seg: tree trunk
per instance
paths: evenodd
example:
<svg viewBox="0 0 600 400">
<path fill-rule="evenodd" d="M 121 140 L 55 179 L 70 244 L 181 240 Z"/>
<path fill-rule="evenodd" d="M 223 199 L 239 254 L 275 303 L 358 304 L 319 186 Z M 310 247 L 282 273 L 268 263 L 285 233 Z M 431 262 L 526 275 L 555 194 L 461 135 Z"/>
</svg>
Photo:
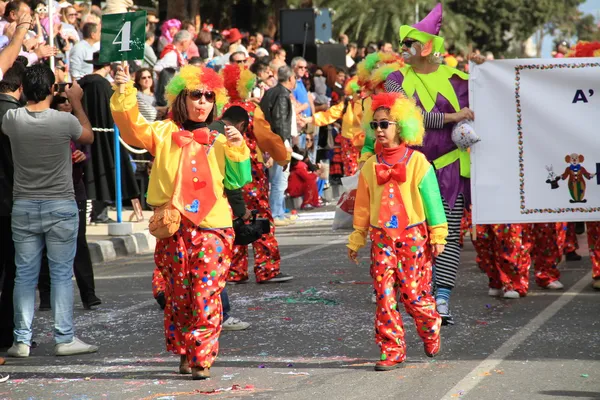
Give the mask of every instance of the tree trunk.
<svg viewBox="0 0 600 400">
<path fill-rule="evenodd" d="M 269 17 L 267 25 L 266 34 L 274 39 L 279 29 L 279 11 L 283 8 L 288 8 L 287 0 L 273 0 L 271 3 L 271 14 Z"/>
<path fill-rule="evenodd" d="M 189 15 L 191 20 L 192 18 L 192 21 L 195 21 L 195 17 L 200 15 L 200 0 L 189 0 Z"/>
<path fill-rule="evenodd" d="M 176 18 L 174 19 L 184 20 L 189 19 L 189 9 L 188 4 L 190 0 L 169 0 L 167 8 L 167 19 Z"/>
</svg>

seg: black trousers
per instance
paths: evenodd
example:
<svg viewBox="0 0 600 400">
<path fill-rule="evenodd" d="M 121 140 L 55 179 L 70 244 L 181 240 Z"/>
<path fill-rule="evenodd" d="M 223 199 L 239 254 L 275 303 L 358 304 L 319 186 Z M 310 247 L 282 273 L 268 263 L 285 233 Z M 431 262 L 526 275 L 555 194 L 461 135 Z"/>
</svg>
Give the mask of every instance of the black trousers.
<svg viewBox="0 0 600 400">
<path fill-rule="evenodd" d="M 14 285 L 16 273 L 14 244 L 12 239 L 11 220 L 10 216 L 0 216 L 0 276 L 3 276 L 3 280 L 2 291 L 0 297 L 0 347 L 6 347 L 11 345 L 13 341 L 14 318 L 13 303 L 13 299 Z"/>
<path fill-rule="evenodd" d="M 79 213 L 79 222 L 76 254 L 74 260 L 74 273 L 79 290 L 81 299 L 83 303 L 88 303 L 95 299 L 95 289 L 93 268 L 86 236 L 86 201 L 77 201 Z M 38 286 L 40 294 L 40 302 L 50 304 L 50 287 L 51 287 L 49 266 L 47 257 L 44 250 Z"/>
</svg>

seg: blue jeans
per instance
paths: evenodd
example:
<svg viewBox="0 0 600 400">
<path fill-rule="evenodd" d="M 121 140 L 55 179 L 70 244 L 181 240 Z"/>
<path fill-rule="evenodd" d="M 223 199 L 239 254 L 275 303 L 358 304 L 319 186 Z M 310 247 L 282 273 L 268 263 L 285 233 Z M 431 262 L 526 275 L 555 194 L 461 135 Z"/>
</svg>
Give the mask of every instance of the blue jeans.
<svg viewBox="0 0 600 400">
<path fill-rule="evenodd" d="M 284 172 L 282 167 L 276 163 L 269 169 L 269 179 L 271 186 L 271 191 L 269 197 L 269 201 L 273 218 L 276 219 L 285 219 L 285 210 L 284 206 L 285 202 L 284 193 L 287 188 L 287 176 Z"/>
<path fill-rule="evenodd" d="M 14 342 L 31 345 L 35 300 L 35 292 L 39 276 L 43 248 L 46 247 L 51 279 L 51 305 L 55 322 L 54 333 L 56 344 L 72 342 L 74 336 L 73 321 L 73 263 L 75 255 L 79 220 L 77 204 L 74 200 L 14 200 L 12 212 L 12 230 L 15 252 L 16 275 L 13 298 L 14 302 Z"/>
<path fill-rule="evenodd" d="M 226 288 L 223 288 L 222 292 L 221 293 L 221 298 L 223 313 L 223 321 L 227 320 L 229 318 L 229 314 L 231 310 L 229 299 Z"/>
</svg>

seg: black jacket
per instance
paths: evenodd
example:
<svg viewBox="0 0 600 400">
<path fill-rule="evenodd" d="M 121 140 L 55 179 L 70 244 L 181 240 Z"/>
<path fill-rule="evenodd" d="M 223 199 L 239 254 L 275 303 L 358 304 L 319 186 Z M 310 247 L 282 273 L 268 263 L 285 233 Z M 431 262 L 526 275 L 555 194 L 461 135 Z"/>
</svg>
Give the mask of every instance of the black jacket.
<svg viewBox="0 0 600 400">
<path fill-rule="evenodd" d="M 264 114 L 267 121 L 271 126 L 272 131 L 282 137 L 284 141 L 287 140 L 291 143 L 291 135 L 292 113 L 293 111 L 290 96 L 292 92 L 281 84 L 279 84 L 266 92 L 263 97 L 260 103 L 260 107 Z"/>
<path fill-rule="evenodd" d="M 20 108 L 21 106 L 18 100 L 13 97 L 6 94 L 0 94 L 0 216 L 9 216 L 12 209 L 13 182 L 14 168 L 12 154 L 9 138 L 2 132 L 1 128 L 2 120 L 8 110 Z"/>
</svg>

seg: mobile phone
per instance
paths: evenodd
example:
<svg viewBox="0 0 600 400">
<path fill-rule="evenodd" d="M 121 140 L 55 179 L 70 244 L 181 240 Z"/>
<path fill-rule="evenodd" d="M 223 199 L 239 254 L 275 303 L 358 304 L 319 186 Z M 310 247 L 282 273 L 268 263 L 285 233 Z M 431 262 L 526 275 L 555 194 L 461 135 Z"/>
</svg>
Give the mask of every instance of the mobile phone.
<svg viewBox="0 0 600 400">
<path fill-rule="evenodd" d="M 54 84 L 53 90 L 56 92 L 61 93 L 65 92 L 65 89 L 68 88 L 72 87 L 73 84 L 71 83 L 57 83 L 59 84 Z"/>
</svg>

